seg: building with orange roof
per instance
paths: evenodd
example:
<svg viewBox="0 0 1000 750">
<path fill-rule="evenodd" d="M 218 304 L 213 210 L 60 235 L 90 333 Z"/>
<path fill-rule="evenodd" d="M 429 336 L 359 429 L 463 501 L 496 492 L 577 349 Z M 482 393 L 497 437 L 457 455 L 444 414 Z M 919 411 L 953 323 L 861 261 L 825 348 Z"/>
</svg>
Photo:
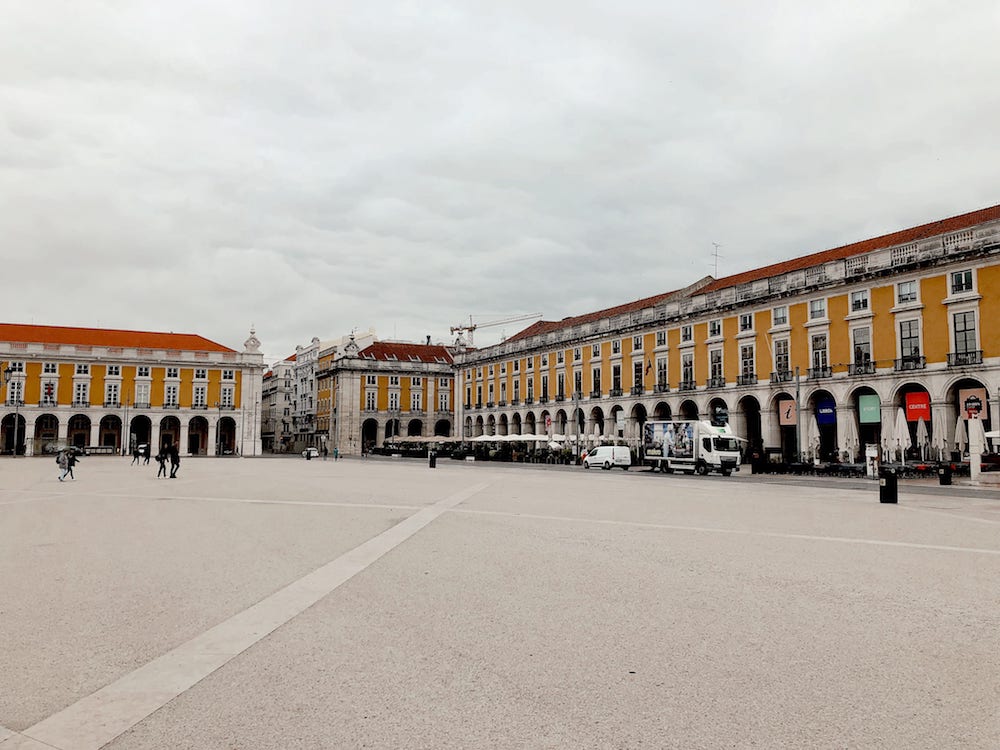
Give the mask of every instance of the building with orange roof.
<svg viewBox="0 0 1000 750">
<path fill-rule="evenodd" d="M 977 412 L 987 425 L 996 428 L 995 409 L 1000 408 L 1000 331 L 990 323 L 1000 312 L 1000 206 L 994 206 L 719 279 L 706 278 L 688 288 L 557 321 L 539 321 L 495 346 L 455 352 L 456 420 L 461 435 L 537 433 L 578 437 L 578 444 L 617 440 L 639 448 L 643 424 L 650 419 L 724 417 L 756 449 L 767 449 L 787 461 L 801 458 L 859 460 L 865 445 L 878 445 L 886 457 L 950 455 L 956 446 L 958 418 Z"/>
<path fill-rule="evenodd" d="M 2 323 L 0 327 L 0 369 L 3 373 L 3 408 L 0 414 L 0 450 L 8 454 L 29 455 L 55 451 L 70 444 L 94 453 L 126 453 L 143 443 L 151 446 L 151 451 L 176 444 L 183 455 L 215 455 L 221 453 L 260 454 L 259 430 L 262 359 L 253 329 L 240 352 L 195 334 L 187 334 Z"/>
<path fill-rule="evenodd" d="M 330 449 L 336 448 L 342 455 L 358 455 L 402 437 L 414 439 L 452 437 L 454 421 L 454 381 L 452 348 L 428 341 L 424 344 L 386 341 L 375 341 L 364 347 L 359 346 L 353 335 L 339 351 L 326 353 L 317 374 L 321 404 L 318 420 L 327 437 Z"/>
</svg>

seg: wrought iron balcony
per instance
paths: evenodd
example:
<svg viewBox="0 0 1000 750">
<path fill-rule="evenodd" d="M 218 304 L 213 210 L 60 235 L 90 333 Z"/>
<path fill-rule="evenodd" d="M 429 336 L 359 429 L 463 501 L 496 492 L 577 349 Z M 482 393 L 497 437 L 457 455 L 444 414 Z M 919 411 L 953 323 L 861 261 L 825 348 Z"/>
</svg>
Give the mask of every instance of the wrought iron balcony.
<svg viewBox="0 0 1000 750">
<path fill-rule="evenodd" d="M 612 388 L 609 395 L 612 397 L 621 397 L 623 392 L 621 388 Z"/>
<path fill-rule="evenodd" d="M 507 406 L 507 402 L 505 399 L 501 399 L 501 400 L 497 402 L 498 407 L 502 408 Z"/>
<path fill-rule="evenodd" d="M 983 359 L 982 350 L 975 350 L 966 352 L 954 352 L 948 354 L 948 366 L 952 367 L 956 367 L 982 364 Z"/>
<path fill-rule="evenodd" d="M 832 377 L 832 367 L 827 366 L 823 367 L 808 368 L 808 377 L 811 379 L 819 379 Z"/>
<path fill-rule="evenodd" d="M 575 391 L 572 397 L 576 400 L 580 400 L 586 397 L 583 391 Z"/>
<path fill-rule="evenodd" d="M 203 403 L 194 403 L 196 404 L 192 404 L 190 408 L 196 410 L 207 410 L 207 404 Z"/>
<path fill-rule="evenodd" d="M 533 405 L 534 403 L 534 398 L 532 397 L 527 397 L 524 399 L 524 403 L 527 407 L 527 405 Z"/>
<path fill-rule="evenodd" d="M 771 373 L 770 380 L 773 383 L 780 383 L 791 382 L 794 377 L 794 373 L 790 370 L 783 371 L 776 371 Z"/>
<path fill-rule="evenodd" d="M 494 408 L 495 404 L 495 402 L 491 401 L 487 401 L 486 404 L 487 408 Z"/>
<path fill-rule="evenodd" d="M 471 403 L 469 402 L 465 402 L 464 405 L 464 409 L 468 410 L 471 409 Z"/>
<path fill-rule="evenodd" d="M 90 408 L 90 402 L 88 401 L 74 400 L 71 405 L 75 408 Z M 12 403 L 8 405 L 13 405 Z"/>
<path fill-rule="evenodd" d="M 926 369 L 926 358 L 923 356 L 909 356 L 901 358 L 895 360 L 895 371 L 909 371 Z"/>
<path fill-rule="evenodd" d="M 600 389 L 595 389 L 590 392 L 590 398 L 601 398 L 601 393 Z"/>
<path fill-rule="evenodd" d="M 539 397 L 538 402 L 540 404 L 544 404 L 548 403 L 549 399 L 547 395 L 544 394 Z"/>
<path fill-rule="evenodd" d="M 481 409 L 483 406 L 483 405 L 482 401 L 477 401 L 475 404 L 475 408 L 477 409 Z"/>
<path fill-rule="evenodd" d="M 515 407 L 520 405 L 520 399 L 518 398 L 514 398 L 510 401 L 511 406 L 515 406 Z"/>
<path fill-rule="evenodd" d="M 757 385 L 758 379 L 755 374 L 751 374 L 747 375 L 746 374 L 737 376 L 737 386 L 748 386 Z"/>
<path fill-rule="evenodd" d="M 107 400 L 102 404 L 106 408 L 121 408 L 121 403 L 117 400 Z"/>
<path fill-rule="evenodd" d="M 691 391 L 696 390 L 696 385 L 695 381 L 691 380 L 682 380 L 678 386 L 678 391 L 682 392 L 685 391 Z"/>
<path fill-rule="evenodd" d="M 640 385 L 634 385 L 630 392 L 632 396 L 639 396 L 643 395 L 644 391 L 644 386 Z"/>
<path fill-rule="evenodd" d="M 657 383 L 654 388 L 654 393 L 666 393 L 670 392 L 670 387 L 668 383 L 665 382 L 661 383 Z"/>
<path fill-rule="evenodd" d="M 567 399 L 566 398 L 565 394 L 562 393 L 556 394 L 555 399 L 556 402 L 563 402 Z"/>
<path fill-rule="evenodd" d="M 38 402 L 39 407 L 53 408 L 57 406 L 57 401 L 53 398 L 44 398 Z"/>
<path fill-rule="evenodd" d="M 721 388 L 725 386 L 725 379 L 722 375 L 708 378 L 706 385 L 707 388 Z"/>
<path fill-rule="evenodd" d="M 869 360 L 862 362 L 849 364 L 848 369 L 849 375 L 855 376 L 864 375 L 874 375 L 876 371 L 876 366 L 874 361 Z"/>
<path fill-rule="evenodd" d="M 133 404 L 133 408 L 138 409 L 150 409 L 150 402 L 146 401 L 144 402 L 137 402 Z"/>
</svg>

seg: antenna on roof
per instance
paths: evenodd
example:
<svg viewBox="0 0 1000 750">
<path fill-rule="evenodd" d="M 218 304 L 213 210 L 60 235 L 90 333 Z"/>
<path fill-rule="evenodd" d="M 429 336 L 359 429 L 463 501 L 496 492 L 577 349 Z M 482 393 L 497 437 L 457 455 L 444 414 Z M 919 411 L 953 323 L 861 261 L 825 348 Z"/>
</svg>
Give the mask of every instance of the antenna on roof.
<svg viewBox="0 0 1000 750">
<path fill-rule="evenodd" d="M 721 256 L 719 252 L 719 248 L 723 246 L 720 243 L 712 242 L 714 249 L 713 255 L 714 261 L 714 276 L 718 279 L 718 261 Z"/>
</svg>

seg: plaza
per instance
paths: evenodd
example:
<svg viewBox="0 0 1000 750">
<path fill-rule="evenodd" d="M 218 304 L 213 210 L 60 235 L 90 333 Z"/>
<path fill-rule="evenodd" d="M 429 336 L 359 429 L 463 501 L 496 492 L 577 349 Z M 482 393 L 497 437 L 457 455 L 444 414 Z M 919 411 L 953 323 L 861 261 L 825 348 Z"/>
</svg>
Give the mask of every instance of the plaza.
<svg viewBox="0 0 1000 750">
<path fill-rule="evenodd" d="M 404 459 L 184 458 L 177 480 L 155 479 L 156 465 L 132 466 L 128 458 L 90 455 L 76 467 L 77 480 L 60 484 L 50 458 L 0 458 L 0 750 L 342 748 L 661 748 L 775 747 L 994 748 L 1000 745 L 998 697 L 1000 610 L 1000 492 L 956 483 L 900 482 L 899 505 L 879 504 L 877 482 L 777 476 L 692 477 L 444 460 L 436 464 Z"/>
</svg>

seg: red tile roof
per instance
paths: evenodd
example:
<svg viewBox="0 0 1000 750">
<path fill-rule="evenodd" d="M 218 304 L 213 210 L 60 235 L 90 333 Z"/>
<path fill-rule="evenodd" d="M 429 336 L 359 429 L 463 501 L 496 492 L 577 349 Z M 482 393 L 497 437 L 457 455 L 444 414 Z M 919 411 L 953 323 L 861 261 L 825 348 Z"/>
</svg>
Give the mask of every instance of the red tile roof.
<svg viewBox="0 0 1000 750">
<path fill-rule="evenodd" d="M 195 334 L 184 334 L 54 326 L 0 323 L 0 342 L 58 344 L 104 347 L 137 348 L 182 351 L 223 352 L 234 352 L 234 350 Z"/>
<path fill-rule="evenodd" d="M 577 316 L 567 317 L 557 321 L 539 321 L 508 338 L 507 341 L 515 341 L 607 318 L 652 307 L 677 297 L 684 296 L 698 291 L 707 281 L 711 281 L 711 276 L 705 278 L 686 288 L 644 298 L 610 308 Z"/>
<path fill-rule="evenodd" d="M 443 360 L 449 364 L 453 362 L 452 356 L 449 350 L 443 345 L 431 344 L 432 345 L 392 342 L 376 342 L 361 350 L 359 357 L 384 361 L 417 361 L 431 363 L 439 363 Z"/>
<path fill-rule="evenodd" d="M 1000 219 L 1000 205 L 997 205 L 870 239 L 819 252 L 719 279 L 707 285 L 702 291 L 706 293 L 784 274 L 790 272 L 820 265 L 830 261 L 843 259 L 890 247 L 907 244 L 938 235 L 964 230 L 986 222 Z"/>
</svg>

